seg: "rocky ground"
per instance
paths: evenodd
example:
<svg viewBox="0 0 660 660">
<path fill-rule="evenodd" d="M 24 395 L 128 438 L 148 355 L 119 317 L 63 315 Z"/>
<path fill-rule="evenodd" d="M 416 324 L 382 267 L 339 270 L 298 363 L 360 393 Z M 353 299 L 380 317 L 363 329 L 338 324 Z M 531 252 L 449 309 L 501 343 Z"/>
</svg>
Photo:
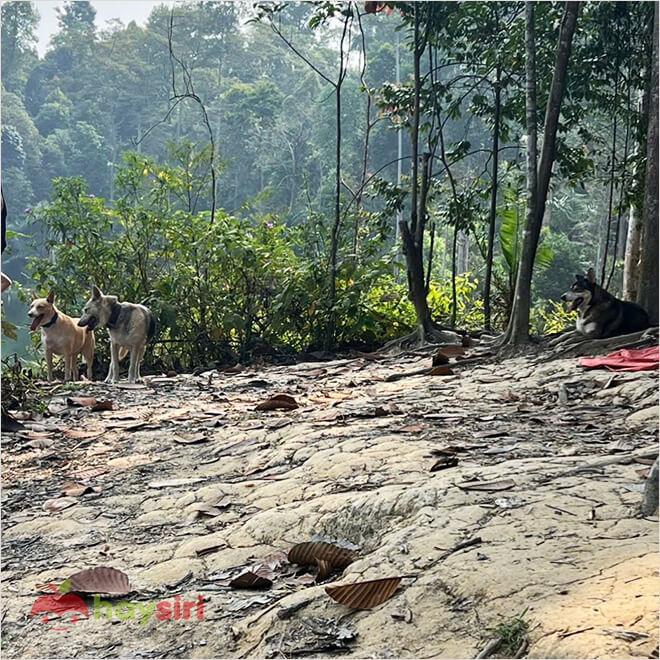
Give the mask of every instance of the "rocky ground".
<svg viewBox="0 0 660 660">
<path fill-rule="evenodd" d="M 474 658 L 494 636 L 493 628 L 518 616 L 528 624 L 529 645 L 519 649 L 528 658 L 621 658 L 658 656 L 658 519 L 637 514 L 645 475 L 657 452 L 658 412 L 657 372 L 617 373 L 579 368 L 576 359 L 539 351 L 503 360 L 482 359 L 452 366 L 453 375 L 409 375 L 430 365 L 429 355 L 373 356 L 194 376 L 150 377 L 143 386 L 88 384 L 71 391 L 55 388 L 47 415 L 26 422 L 27 431 L 2 434 L 2 649 L 5 657 L 230 657 L 235 658 L 313 656 Z M 203 599 L 203 619 L 178 620 L 94 618 L 92 599 L 87 599 L 91 617 L 73 623 L 29 615 L 36 599 L 71 574 L 95 566 L 111 566 L 128 574 L 132 591 L 121 599 L 140 603 Z M 358 560 L 317 585 L 313 569 L 292 569 L 282 553 L 294 544 L 321 538 L 357 549 Z M 402 575 L 392 598 L 371 610 L 353 610 L 330 599 L 324 586 Z M 228 581 L 251 567 L 273 579 L 270 590 L 233 590 Z M 275 393 L 288 393 L 299 406 L 290 410 L 256 410 Z M 112 401 L 112 411 L 68 405 L 72 395 Z"/>
</svg>

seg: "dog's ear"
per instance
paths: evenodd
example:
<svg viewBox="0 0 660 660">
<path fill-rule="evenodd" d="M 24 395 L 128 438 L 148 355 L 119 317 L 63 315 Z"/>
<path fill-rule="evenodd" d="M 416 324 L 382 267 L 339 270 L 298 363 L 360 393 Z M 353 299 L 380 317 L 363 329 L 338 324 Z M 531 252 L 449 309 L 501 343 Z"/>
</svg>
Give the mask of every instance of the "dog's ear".
<svg viewBox="0 0 660 660">
<path fill-rule="evenodd" d="M 596 279 L 595 276 L 595 272 L 593 268 L 589 268 L 587 272 L 586 277 L 587 281 L 592 282 L 590 283 L 595 283 Z"/>
<path fill-rule="evenodd" d="M 118 302 L 118 297 L 113 295 L 107 295 L 106 298 L 107 303 L 111 305 Z"/>
<path fill-rule="evenodd" d="M 97 299 L 101 298 L 102 294 L 102 293 L 99 288 L 95 285 L 93 285 L 91 291 L 91 295 L 93 299 Z"/>
<path fill-rule="evenodd" d="M 51 290 L 46 298 L 48 303 L 53 304 L 55 295 L 53 290 Z"/>
<path fill-rule="evenodd" d="M 36 300 L 39 296 L 38 295 L 36 292 L 32 292 L 31 296 L 32 298 L 32 300 Z"/>
</svg>

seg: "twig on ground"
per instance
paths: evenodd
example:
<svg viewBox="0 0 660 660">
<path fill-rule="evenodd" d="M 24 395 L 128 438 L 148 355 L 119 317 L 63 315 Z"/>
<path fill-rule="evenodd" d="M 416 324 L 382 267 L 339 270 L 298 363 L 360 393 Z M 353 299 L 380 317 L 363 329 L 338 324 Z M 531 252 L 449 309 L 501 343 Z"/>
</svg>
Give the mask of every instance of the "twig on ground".
<svg viewBox="0 0 660 660">
<path fill-rule="evenodd" d="M 481 651 L 475 656 L 476 659 L 489 657 L 493 653 L 499 648 L 503 641 L 501 637 L 497 637 L 491 639 Z"/>
</svg>

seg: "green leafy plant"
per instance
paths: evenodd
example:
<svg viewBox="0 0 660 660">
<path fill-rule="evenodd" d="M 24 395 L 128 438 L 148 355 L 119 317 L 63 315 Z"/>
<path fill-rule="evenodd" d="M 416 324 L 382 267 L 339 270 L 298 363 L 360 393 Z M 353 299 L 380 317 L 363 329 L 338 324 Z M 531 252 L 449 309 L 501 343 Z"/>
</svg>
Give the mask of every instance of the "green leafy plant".
<svg viewBox="0 0 660 660">
<path fill-rule="evenodd" d="M 527 612 L 527 608 L 519 615 L 508 619 L 495 626 L 492 630 L 494 636 L 501 638 L 502 642 L 499 652 L 505 657 L 514 657 L 516 653 L 527 640 L 529 625 L 524 619 Z"/>
<path fill-rule="evenodd" d="M 513 187 L 507 186 L 503 191 L 505 206 L 499 208 L 498 212 L 501 222 L 499 233 L 499 240 L 502 253 L 512 278 L 514 282 L 521 254 L 525 207 L 524 204 Z M 545 227 L 536 251 L 535 264 L 538 269 L 544 269 L 550 266 L 554 255 L 549 246 L 544 243 L 543 238 L 548 236 L 549 230 Z"/>
</svg>

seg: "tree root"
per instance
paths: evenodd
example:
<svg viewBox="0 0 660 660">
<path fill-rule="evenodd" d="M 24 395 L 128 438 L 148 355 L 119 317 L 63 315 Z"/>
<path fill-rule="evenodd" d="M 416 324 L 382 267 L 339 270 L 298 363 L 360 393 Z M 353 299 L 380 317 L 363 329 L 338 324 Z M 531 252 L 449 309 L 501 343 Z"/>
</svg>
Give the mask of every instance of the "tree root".
<svg viewBox="0 0 660 660">
<path fill-rule="evenodd" d="M 602 339 L 584 339 L 582 335 L 577 334 L 577 337 L 569 335 L 559 345 L 555 350 L 556 355 L 573 354 L 577 355 L 591 353 L 600 351 L 631 347 L 645 344 L 650 341 L 657 340 L 658 334 L 658 327 L 639 332 Z"/>
<path fill-rule="evenodd" d="M 430 345 L 435 344 L 459 344 L 462 336 L 455 332 L 449 330 L 445 330 L 433 324 L 431 328 L 425 328 L 419 325 L 416 330 L 409 334 L 401 338 L 388 342 L 379 352 L 384 353 L 396 348 L 403 350 L 408 350 L 426 348 Z"/>
</svg>

